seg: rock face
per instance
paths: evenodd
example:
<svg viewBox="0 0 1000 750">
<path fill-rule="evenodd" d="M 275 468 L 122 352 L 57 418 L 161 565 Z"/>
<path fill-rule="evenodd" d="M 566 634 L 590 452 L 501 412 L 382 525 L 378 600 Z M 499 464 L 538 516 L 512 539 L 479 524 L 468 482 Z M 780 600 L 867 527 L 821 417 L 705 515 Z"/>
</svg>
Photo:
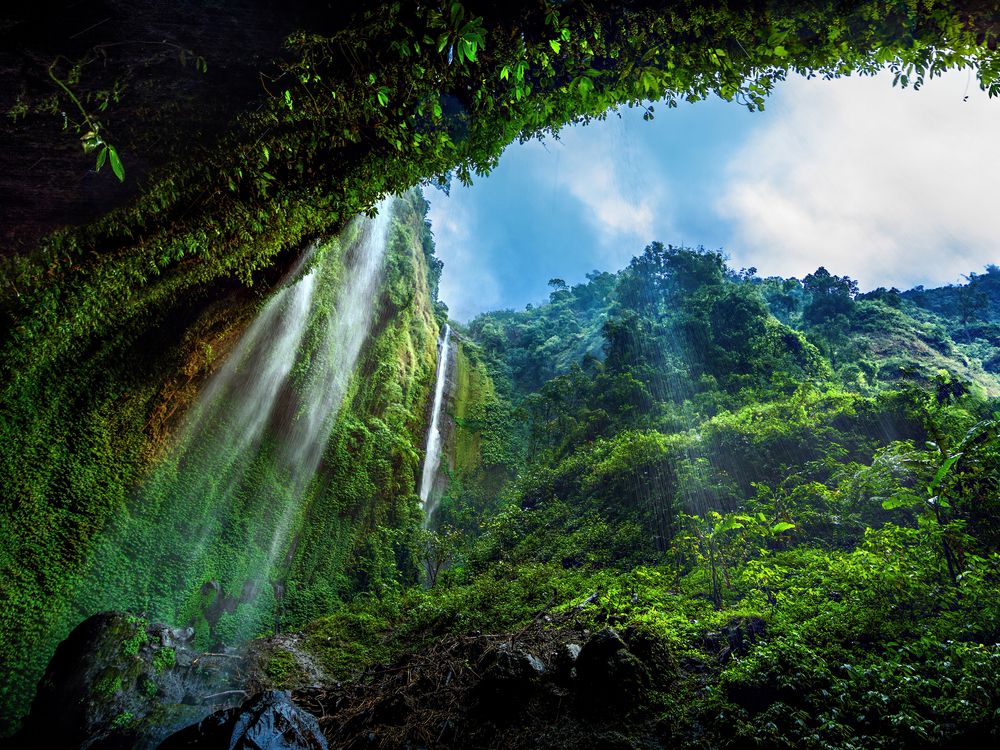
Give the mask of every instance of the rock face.
<svg viewBox="0 0 1000 750">
<path fill-rule="evenodd" d="M 239 707 L 216 712 L 201 721 L 170 736 L 159 746 L 161 750 L 183 750 L 194 748 L 209 750 L 224 748 L 231 750 L 329 750 L 316 719 L 293 704 L 287 691 L 266 691 L 247 700 Z"/>
<path fill-rule="evenodd" d="M 203 655 L 192 649 L 193 629 L 176 629 L 160 624 L 151 625 L 139 617 L 117 612 L 102 612 L 85 620 L 59 645 L 43 677 L 21 731 L 14 739 L 14 747 L 65 748 L 151 748 L 168 734 L 243 695 L 241 690 L 231 690 L 239 657 L 232 655 Z"/>
</svg>

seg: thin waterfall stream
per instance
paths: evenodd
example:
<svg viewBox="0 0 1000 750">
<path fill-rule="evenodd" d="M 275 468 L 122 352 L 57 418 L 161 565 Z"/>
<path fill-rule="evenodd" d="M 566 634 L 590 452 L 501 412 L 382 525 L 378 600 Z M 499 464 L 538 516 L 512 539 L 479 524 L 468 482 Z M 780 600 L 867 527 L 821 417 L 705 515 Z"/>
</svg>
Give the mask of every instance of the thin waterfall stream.
<svg viewBox="0 0 1000 750">
<path fill-rule="evenodd" d="M 419 495 L 424 509 L 424 524 L 429 525 L 435 508 L 436 499 L 431 496 L 441 459 L 442 439 L 440 424 L 440 417 L 448 368 L 450 332 L 450 326 L 445 324 L 444 333 L 439 348 L 432 415 L 427 437 L 425 458 L 423 465 Z"/>
</svg>

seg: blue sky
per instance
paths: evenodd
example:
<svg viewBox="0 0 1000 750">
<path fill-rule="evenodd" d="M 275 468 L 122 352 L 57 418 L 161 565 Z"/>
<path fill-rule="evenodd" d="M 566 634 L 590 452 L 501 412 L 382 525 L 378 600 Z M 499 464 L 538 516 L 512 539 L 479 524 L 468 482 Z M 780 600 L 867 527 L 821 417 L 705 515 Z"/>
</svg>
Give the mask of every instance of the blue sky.
<svg viewBox="0 0 1000 750">
<path fill-rule="evenodd" d="M 559 139 L 510 146 L 495 171 L 468 188 L 453 183 L 450 195 L 427 189 L 438 255 L 445 263 L 440 293 L 455 319 L 465 321 L 482 311 L 523 305 L 546 299 L 550 277 L 578 283 L 592 269 L 616 271 L 652 240 L 724 250 L 735 267 L 756 266 L 761 274 L 804 275 L 820 265 L 858 279 L 863 287 L 950 283 L 1000 258 L 996 216 L 1000 216 L 1000 147 L 1000 101 L 989 101 L 966 71 L 929 82 L 921 91 L 893 89 L 887 76 L 830 81 L 791 79 L 775 91 L 764 112 L 750 113 L 738 105 L 712 100 L 670 109 L 656 104 L 654 121 L 644 122 L 641 109 L 625 109 L 589 126 L 564 129 Z"/>
</svg>

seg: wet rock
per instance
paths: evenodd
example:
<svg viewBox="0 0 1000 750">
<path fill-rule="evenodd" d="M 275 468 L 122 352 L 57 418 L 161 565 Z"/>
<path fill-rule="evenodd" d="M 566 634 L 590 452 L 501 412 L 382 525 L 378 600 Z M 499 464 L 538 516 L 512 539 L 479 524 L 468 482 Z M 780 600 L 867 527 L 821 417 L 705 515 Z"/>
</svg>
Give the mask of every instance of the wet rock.
<svg viewBox="0 0 1000 750">
<path fill-rule="evenodd" d="M 238 659 L 227 658 L 209 670 L 191 647 L 194 634 L 190 628 L 172 628 L 117 611 L 96 614 L 78 625 L 57 648 L 40 683 L 32 707 L 13 746 L 70 749 L 146 748 L 155 746 L 165 736 L 219 708 L 231 704 L 233 694 L 242 695 L 231 681 L 238 678 Z M 206 706 L 205 696 L 222 695 L 210 700 Z"/>
<path fill-rule="evenodd" d="M 170 736 L 159 746 L 159 750 L 185 750 L 193 748 L 208 750 L 223 748 L 230 750 L 329 750 L 315 717 L 299 708 L 293 703 L 287 691 L 266 691 L 250 698 L 237 708 L 228 709 L 212 714 L 201 721 Z"/>
<path fill-rule="evenodd" d="M 643 662 L 630 651 L 626 643 L 614 629 L 607 628 L 593 635 L 581 650 L 575 666 L 578 678 L 578 699 L 581 708 L 587 710 L 605 711 L 618 710 L 637 703 L 650 683 L 650 676 Z"/>
<path fill-rule="evenodd" d="M 127 747 L 134 732 L 131 724 L 150 711 L 156 702 L 155 671 L 153 660 L 162 647 L 156 634 L 147 634 L 147 623 L 139 618 L 116 612 L 104 612 L 92 616 L 79 624 L 57 648 L 39 685 L 29 714 L 18 737 L 19 746 L 73 748 L 85 745 L 105 747 Z"/>
<path fill-rule="evenodd" d="M 564 683 L 576 676 L 575 665 L 582 648 L 579 644 L 573 643 L 564 643 L 559 646 L 553 657 L 554 675 L 557 680 Z"/>
<path fill-rule="evenodd" d="M 477 695 L 480 708 L 491 714 L 499 713 L 515 709 L 524 703 L 532 693 L 538 678 L 542 676 L 546 670 L 544 663 L 534 655 L 505 645 L 499 648 L 486 668 L 477 689 Z"/>
</svg>

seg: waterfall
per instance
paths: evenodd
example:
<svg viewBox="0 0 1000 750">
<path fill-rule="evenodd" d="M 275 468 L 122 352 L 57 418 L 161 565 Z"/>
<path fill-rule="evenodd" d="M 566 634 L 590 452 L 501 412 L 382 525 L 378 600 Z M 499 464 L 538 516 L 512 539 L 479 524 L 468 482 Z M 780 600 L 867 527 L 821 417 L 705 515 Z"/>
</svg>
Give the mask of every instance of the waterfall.
<svg viewBox="0 0 1000 750">
<path fill-rule="evenodd" d="M 295 532 L 315 491 L 321 459 L 372 324 L 380 292 L 391 210 L 387 199 L 373 219 L 358 217 L 339 237 L 311 248 L 257 315 L 225 362 L 200 392 L 173 447 L 104 534 L 79 589 L 75 605 L 79 617 L 106 608 L 130 608 L 170 622 L 185 622 L 203 617 L 216 636 L 232 643 L 267 631 L 283 591 L 281 571 L 293 552 Z"/>
<path fill-rule="evenodd" d="M 425 513 L 425 524 L 429 522 L 434 510 L 434 502 L 430 497 L 440 463 L 442 442 L 442 437 L 439 424 L 448 364 L 449 352 L 450 326 L 446 323 L 439 351 L 432 414 L 426 442 L 426 450 L 421 479 L 420 497 Z"/>
</svg>

